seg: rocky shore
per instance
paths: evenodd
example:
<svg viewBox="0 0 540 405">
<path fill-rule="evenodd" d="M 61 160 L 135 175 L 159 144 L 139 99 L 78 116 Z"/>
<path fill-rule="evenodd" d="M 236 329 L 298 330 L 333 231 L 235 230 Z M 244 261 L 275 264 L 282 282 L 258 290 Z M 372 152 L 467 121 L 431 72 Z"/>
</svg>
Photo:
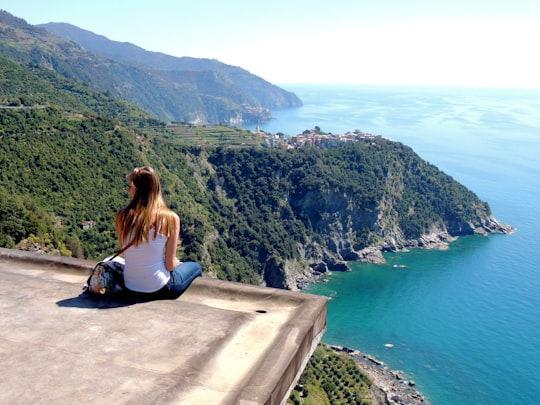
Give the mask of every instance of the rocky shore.
<svg viewBox="0 0 540 405">
<path fill-rule="evenodd" d="M 370 246 L 359 251 L 350 251 L 344 256 L 323 250 L 318 244 L 310 249 L 304 246 L 300 250 L 304 253 L 303 257 L 309 260 L 307 252 L 316 253 L 312 257 L 309 269 L 299 272 L 292 270 L 300 266 L 286 267 L 286 272 L 292 274 L 294 279 L 289 285 L 298 290 L 304 290 L 312 283 L 318 282 L 321 278 L 325 281 L 323 277 L 331 275 L 332 271 L 351 271 L 348 261 L 357 261 L 366 263 L 381 264 L 387 263 L 382 252 L 405 252 L 415 248 L 424 249 L 436 249 L 445 250 L 449 248 L 450 244 L 458 239 L 459 235 L 452 235 L 445 229 L 426 233 L 417 239 L 406 240 L 397 232 L 394 238 L 389 238 L 379 245 Z M 514 227 L 499 222 L 494 218 L 490 216 L 476 225 L 468 224 L 469 228 L 463 235 L 481 235 L 486 236 L 492 233 L 511 234 L 516 231 Z M 346 245 L 346 240 L 340 242 Z"/>
<path fill-rule="evenodd" d="M 360 351 L 338 346 L 328 346 L 337 353 L 349 355 L 373 382 L 375 387 L 372 391 L 374 404 L 379 405 L 429 405 L 423 394 L 417 391 L 415 382 L 411 380 L 405 380 L 403 372 L 391 370 L 381 361 Z M 450 242 L 455 241 L 458 237 L 450 234 L 445 230 L 440 230 L 424 235 L 416 240 L 402 241 L 398 243 L 388 243 L 378 246 L 372 246 L 363 250 L 355 259 L 364 262 L 382 264 L 386 262 L 382 254 L 383 251 L 406 251 L 411 248 L 434 249 L 448 250 Z M 347 262 L 343 260 L 336 260 L 334 256 L 332 262 L 323 261 L 312 266 L 307 270 L 296 276 L 296 286 L 298 290 L 303 290 L 312 283 L 329 281 L 326 277 L 332 275 L 332 270 L 339 271 L 350 271 Z M 470 224 L 470 232 L 464 232 L 468 234 L 486 235 L 493 233 L 511 234 L 515 231 L 514 227 L 500 223 L 490 216 L 478 225 Z"/>
<path fill-rule="evenodd" d="M 329 347 L 336 352 L 341 354 L 345 354 L 352 358 L 372 381 L 375 387 L 373 390 L 374 404 L 387 405 L 431 405 L 421 393 L 416 390 L 414 381 L 404 379 L 403 372 L 388 369 L 383 362 L 369 355 L 360 352 L 360 351 L 338 346 L 329 345 Z"/>
</svg>

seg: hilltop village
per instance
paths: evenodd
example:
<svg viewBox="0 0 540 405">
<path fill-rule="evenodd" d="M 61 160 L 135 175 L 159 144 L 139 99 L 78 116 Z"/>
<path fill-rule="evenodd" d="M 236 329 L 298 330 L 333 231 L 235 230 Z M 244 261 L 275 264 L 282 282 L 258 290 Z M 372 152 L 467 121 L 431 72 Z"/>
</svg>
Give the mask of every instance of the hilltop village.
<svg viewBox="0 0 540 405">
<path fill-rule="evenodd" d="M 303 146 L 313 146 L 327 148 L 331 148 L 336 147 L 343 143 L 356 142 L 363 140 L 380 140 L 385 139 L 380 135 L 375 135 L 363 132 L 359 130 L 350 131 L 344 134 L 335 134 L 322 132 L 318 126 L 310 130 L 306 130 L 301 134 L 293 136 L 287 136 L 281 133 L 273 134 L 269 134 L 261 130 L 257 126 L 255 133 L 263 138 L 265 146 L 273 148 L 295 148 Z"/>
</svg>

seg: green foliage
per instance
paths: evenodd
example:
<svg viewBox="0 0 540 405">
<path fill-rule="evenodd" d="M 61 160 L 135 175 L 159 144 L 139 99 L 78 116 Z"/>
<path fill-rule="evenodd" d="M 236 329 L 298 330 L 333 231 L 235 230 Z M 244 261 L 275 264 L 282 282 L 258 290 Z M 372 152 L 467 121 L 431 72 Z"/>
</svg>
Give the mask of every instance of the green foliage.
<svg viewBox="0 0 540 405">
<path fill-rule="evenodd" d="M 144 162 L 138 150 L 133 131 L 123 126 L 119 121 L 95 114 L 90 107 L 96 107 L 91 102 L 87 113 L 68 111 L 59 106 L 51 107 L 41 106 L 41 98 L 48 96 L 46 92 L 35 96 L 39 106 L 19 108 L 0 108 L 0 181 L 3 186 L 0 206 L 7 214 L 0 216 L 0 245 L 12 247 L 31 235 L 50 234 L 58 247 L 68 238 L 78 255 L 94 258 L 101 255 L 103 250 L 110 251 L 116 249 L 111 229 L 115 211 L 125 203 L 124 178 L 131 168 Z M 91 232 L 82 233 L 78 226 L 85 220 L 97 221 L 96 231 L 108 231 L 111 235 L 107 241 L 98 241 L 89 237 Z M 114 115 L 118 104 L 111 100 L 110 115 Z M 55 96 L 55 86 L 48 90 Z M 21 80 L 25 81 L 28 77 L 21 74 Z M 40 82 L 31 79 L 29 83 Z M 82 241 L 74 245 L 72 241 Z M 79 100 L 84 103 L 86 97 Z"/>
<path fill-rule="evenodd" d="M 215 60 L 191 58 L 178 58 L 146 51 L 131 44 L 118 43 L 66 24 L 44 24 L 45 29 L 30 25 L 0 9 L 0 55 L 27 66 L 40 67 L 78 82 L 87 84 L 95 90 L 106 92 L 108 96 L 129 101 L 161 120 L 218 123 L 235 121 L 239 116 L 255 121 L 271 118 L 269 108 L 284 108 L 301 105 L 301 101 L 294 94 L 287 92 L 240 68 L 226 65 Z M 57 33 L 53 35 L 46 30 Z"/>
<path fill-rule="evenodd" d="M 314 240 L 324 245 L 324 235 L 328 234 L 336 216 L 350 215 L 342 221 L 343 227 L 351 225 L 354 248 L 358 250 L 371 245 L 381 236 L 377 224 L 384 200 L 395 212 L 388 220 L 395 221 L 408 239 L 414 239 L 429 231 L 434 224 L 444 224 L 452 228 L 455 223 L 474 222 L 479 215 L 489 214 L 489 208 L 471 192 L 431 165 L 421 160 L 410 148 L 398 143 L 387 141 L 365 141 L 330 149 L 322 149 L 307 147 L 288 150 L 253 148 L 219 148 L 208 155 L 216 173 L 208 178 L 208 186 L 217 194 L 223 189 L 230 201 L 234 201 L 233 210 L 220 206 L 218 200 L 213 208 L 221 214 L 221 226 L 230 246 L 250 260 L 252 266 L 264 274 L 266 269 L 258 263 L 268 263 L 271 257 L 300 259 L 296 248 L 298 243 Z"/>
<path fill-rule="evenodd" d="M 82 84 L 64 78 L 49 70 L 41 68 L 34 64 L 22 65 L 0 56 L 0 82 L 1 86 L 0 99 L 0 105 L 22 108 L 26 107 L 43 108 L 47 107 L 70 112 L 75 116 L 79 114 L 107 116 L 120 119 L 134 126 L 164 125 L 144 112 L 121 100 L 115 100 L 105 93 L 97 92 Z"/>
<path fill-rule="evenodd" d="M 151 164 L 160 173 L 166 201 L 182 218 L 180 257 L 202 262 L 206 272 L 222 279 L 286 288 L 284 268 L 287 259 L 307 267 L 309 259 L 301 251 L 314 242 L 326 250 L 345 255 L 335 243 L 335 238 L 347 238 L 356 250 L 378 243 L 384 238 L 383 222 L 401 229 L 407 238 L 415 239 L 435 226 L 445 226 L 456 235 L 468 231 L 466 225 L 490 214 L 489 207 L 463 186 L 418 157 L 410 148 L 395 142 L 366 140 L 329 149 L 306 147 L 291 149 L 266 149 L 258 146 L 259 140 L 250 132 L 222 126 L 209 127 L 186 124 L 166 125 L 124 102 L 112 99 L 105 93 L 97 93 L 84 85 L 67 80 L 48 70 L 0 58 L 0 246 L 26 248 L 41 244 L 55 253 L 97 259 L 118 250 L 113 223 L 116 211 L 128 202 L 124 177 L 136 166 Z M 82 230 L 79 224 L 88 220 L 96 222 L 95 228 Z"/>
<path fill-rule="evenodd" d="M 329 235 L 337 229 L 346 229 L 355 250 L 380 242 L 385 236 L 381 221 L 401 229 L 406 238 L 414 239 L 438 226 L 444 226 L 454 235 L 470 232 L 467 225 L 491 214 L 489 206 L 459 183 L 421 159 L 409 147 L 385 140 L 359 142 L 330 149 L 307 147 L 289 150 L 258 148 L 259 140 L 249 132 L 222 126 L 199 127 L 188 124 L 167 125 L 124 101 L 111 98 L 111 92 L 98 93 L 84 84 L 67 79 L 42 66 L 49 63 L 65 73 L 77 73 L 79 58 L 70 64 L 31 39 L 30 52 L 14 40 L 33 28 L 0 10 L 0 24 L 7 21 L 13 27 L 0 32 L 8 40 L 0 43 L 0 64 L 0 247 L 43 250 L 49 253 L 97 260 L 118 250 L 113 222 L 116 211 L 127 203 L 125 176 L 136 166 L 151 164 L 160 173 L 166 201 L 181 216 L 181 259 L 201 261 L 205 271 L 221 279 L 280 287 L 286 260 L 304 261 L 300 251 L 312 242 L 338 253 Z M 289 401 L 295 404 L 369 404 L 369 381 L 352 360 L 321 346 L 316 350 Z M 81 52 L 74 45 L 65 42 L 55 45 L 67 52 Z M 97 225 L 89 229 L 81 229 L 80 224 L 88 219 Z M 99 72 L 84 65 L 88 79 Z M 211 100 L 217 111 L 224 100 Z M 149 103 L 157 95 L 149 92 Z"/>
<path fill-rule="evenodd" d="M 371 398 L 370 389 L 372 382 L 360 369 L 353 360 L 345 355 L 336 353 L 323 344 L 319 344 L 309 361 L 295 388 L 286 404 L 320 405 L 325 404 L 344 404 L 367 405 L 371 404 Z"/>
</svg>

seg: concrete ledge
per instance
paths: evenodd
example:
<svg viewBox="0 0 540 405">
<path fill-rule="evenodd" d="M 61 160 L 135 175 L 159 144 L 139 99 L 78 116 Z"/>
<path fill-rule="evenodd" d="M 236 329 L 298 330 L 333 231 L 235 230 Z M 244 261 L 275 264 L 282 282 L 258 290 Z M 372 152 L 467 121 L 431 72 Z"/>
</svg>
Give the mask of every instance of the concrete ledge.
<svg viewBox="0 0 540 405">
<path fill-rule="evenodd" d="M 82 286 L 95 262 L 6 249 L 0 251 L 0 403 L 39 403 L 204 404 L 283 404 L 325 330 L 327 298 L 308 294 L 201 278 L 197 279 L 178 300 L 144 302 L 122 297 L 107 298 L 80 293 Z"/>
<path fill-rule="evenodd" d="M 43 253 L 1 248 L 0 249 L 0 263 L 9 262 L 19 262 L 36 264 L 42 268 L 71 270 L 74 271 L 90 271 L 95 266 L 96 262 L 88 260 L 79 259 L 70 257 L 56 256 L 48 255 Z"/>
</svg>

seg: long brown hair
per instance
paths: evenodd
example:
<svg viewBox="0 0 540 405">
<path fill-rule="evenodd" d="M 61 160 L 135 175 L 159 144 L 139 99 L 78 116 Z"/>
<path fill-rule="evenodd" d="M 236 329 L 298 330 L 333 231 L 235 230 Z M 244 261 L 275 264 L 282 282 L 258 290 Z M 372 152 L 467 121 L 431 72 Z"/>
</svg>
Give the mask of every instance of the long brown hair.
<svg viewBox="0 0 540 405">
<path fill-rule="evenodd" d="M 153 168 L 148 166 L 135 168 L 127 177 L 130 187 L 135 187 L 135 192 L 129 204 L 117 212 L 116 219 L 116 228 L 120 246 L 124 246 L 128 243 L 132 241 L 135 246 L 142 242 L 148 241 L 152 230 L 154 240 L 158 232 L 168 237 L 170 237 L 175 228 L 175 223 L 176 214 L 168 208 L 163 199 L 159 177 Z"/>
</svg>

